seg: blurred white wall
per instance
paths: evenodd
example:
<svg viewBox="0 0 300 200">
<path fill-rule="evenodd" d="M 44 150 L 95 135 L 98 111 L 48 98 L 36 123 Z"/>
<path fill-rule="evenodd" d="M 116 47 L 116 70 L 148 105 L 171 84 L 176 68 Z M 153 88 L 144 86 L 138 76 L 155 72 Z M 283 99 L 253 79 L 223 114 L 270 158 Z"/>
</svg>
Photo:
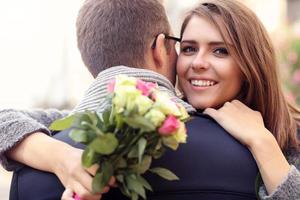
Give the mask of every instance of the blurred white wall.
<svg viewBox="0 0 300 200">
<path fill-rule="evenodd" d="M 0 107 L 30 107 L 41 101 L 49 101 L 56 102 L 68 99 L 72 101 L 81 95 L 88 82 L 91 78 L 82 63 L 76 46 L 75 29 L 75 22 L 78 10 L 81 4 L 82 0 L 27 0 L 16 0 L 12 1 L 0 1 L 0 22 L 1 26 L 0 37 Z"/>
<path fill-rule="evenodd" d="M 76 44 L 75 23 L 78 10 L 83 0 L 12 0 L 12 1 L 0 1 L 0 22 L 1 26 L 0 35 L 0 108 L 13 107 L 23 108 L 33 107 L 44 103 L 44 106 L 60 106 L 65 104 L 65 102 L 70 102 L 73 106 L 79 100 L 88 84 L 93 80 L 82 63 Z M 247 0 L 243 2 L 252 7 L 270 31 L 274 31 L 284 18 L 283 15 L 285 8 L 284 0 Z M 164 0 L 165 4 L 175 35 L 179 35 L 180 26 L 185 12 L 192 6 L 199 2 L 198 0 Z"/>
<path fill-rule="evenodd" d="M 286 0 L 239 0 L 253 10 L 261 20 L 267 29 L 270 33 L 274 32 L 279 29 L 282 24 L 286 22 L 286 16 L 287 4 Z M 170 21 L 173 27 L 175 34 L 179 35 L 180 29 L 181 24 L 184 18 L 185 13 L 191 8 L 201 2 L 201 0 L 163 0 L 168 13 Z"/>
</svg>

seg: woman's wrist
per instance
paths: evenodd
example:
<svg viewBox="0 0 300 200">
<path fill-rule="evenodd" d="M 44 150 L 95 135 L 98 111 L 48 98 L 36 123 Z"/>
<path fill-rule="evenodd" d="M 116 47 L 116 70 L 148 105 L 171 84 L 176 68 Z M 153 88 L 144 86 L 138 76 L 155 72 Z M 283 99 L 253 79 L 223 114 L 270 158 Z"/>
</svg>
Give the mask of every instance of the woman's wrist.
<svg viewBox="0 0 300 200">
<path fill-rule="evenodd" d="M 71 169 L 69 169 L 70 163 L 70 161 L 73 162 L 76 160 L 77 162 L 81 162 L 81 156 L 82 150 L 75 148 L 70 145 L 60 141 L 56 145 L 56 150 L 57 148 L 55 155 L 51 164 L 52 173 L 55 173 L 56 175 L 68 173 L 70 173 L 66 171 L 71 171 Z"/>
<path fill-rule="evenodd" d="M 264 151 L 268 150 L 266 149 L 275 145 L 277 145 L 277 142 L 273 134 L 265 128 L 262 130 L 261 130 L 260 134 L 255 134 L 255 138 L 254 136 L 253 139 L 249 141 L 248 146 L 248 147 L 252 154 L 260 153 L 262 150 Z M 256 136 L 260 135 L 259 136 L 259 137 Z"/>
<path fill-rule="evenodd" d="M 283 154 L 274 136 L 267 130 L 263 137 L 252 142 L 249 149 L 255 159 L 262 177 L 264 183 L 269 194 L 273 193 L 276 189 L 282 182 L 287 175 L 290 169 L 290 166 Z"/>
</svg>

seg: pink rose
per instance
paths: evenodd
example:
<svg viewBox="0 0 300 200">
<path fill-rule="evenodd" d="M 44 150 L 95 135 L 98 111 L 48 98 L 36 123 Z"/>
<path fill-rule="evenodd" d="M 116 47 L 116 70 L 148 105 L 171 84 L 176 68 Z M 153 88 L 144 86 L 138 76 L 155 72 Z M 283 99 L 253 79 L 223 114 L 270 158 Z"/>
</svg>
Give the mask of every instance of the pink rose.
<svg viewBox="0 0 300 200">
<path fill-rule="evenodd" d="M 161 135 L 166 135 L 164 136 L 175 134 L 177 129 L 180 127 L 180 124 L 178 120 L 175 116 L 171 115 L 169 115 L 164 121 L 162 125 L 159 129 L 160 130 L 158 130 Z"/>
<path fill-rule="evenodd" d="M 114 92 L 115 84 L 116 84 L 116 80 L 114 79 L 115 80 L 111 80 L 108 85 L 107 88 L 109 93 L 110 93 Z"/>
<path fill-rule="evenodd" d="M 156 87 L 156 84 L 155 84 L 151 82 L 145 82 L 141 80 L 137 80 L 137 84 L 136 88 L 141 91 L 143 95 L 148 96 L 150 93 L 152 89 Z"/>
</svg>

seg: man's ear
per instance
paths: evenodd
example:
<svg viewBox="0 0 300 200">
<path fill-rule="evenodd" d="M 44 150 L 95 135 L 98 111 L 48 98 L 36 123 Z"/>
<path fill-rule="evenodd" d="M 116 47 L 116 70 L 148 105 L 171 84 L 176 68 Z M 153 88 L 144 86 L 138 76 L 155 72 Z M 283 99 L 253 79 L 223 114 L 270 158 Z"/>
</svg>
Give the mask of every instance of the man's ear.
<svg viewBox="0 0 300 200">
<path fill-rule="evenodd" d="M 167 60 L 168 59 L 167 54 L 167 50 L 165 40 L 165 35 L 163 34 L 159 34 L 156 39 L 156 43 L 154 48 L 153 49 L 153 57 L 155 64 L 155 66 L 160 68 L 166 66 Z"/>
</svg>

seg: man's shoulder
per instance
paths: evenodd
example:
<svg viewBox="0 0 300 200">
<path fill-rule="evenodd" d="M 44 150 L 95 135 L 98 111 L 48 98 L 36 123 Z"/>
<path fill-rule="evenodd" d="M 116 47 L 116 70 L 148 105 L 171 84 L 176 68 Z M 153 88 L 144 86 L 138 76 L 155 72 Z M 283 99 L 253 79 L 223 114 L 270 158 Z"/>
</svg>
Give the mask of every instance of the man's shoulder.
<svg viewBox="0 0 300 200">
<path fill-rule="evenodd" d="M 188 127 L 189 127 L 198 126 L 196 127 L 205 126 L 211 126 L 220 128 L 220 126 L 213 118 L 208 115 L 198 112 L 191 114 L 191 119 L 186 123 Z"/>
</svg>

